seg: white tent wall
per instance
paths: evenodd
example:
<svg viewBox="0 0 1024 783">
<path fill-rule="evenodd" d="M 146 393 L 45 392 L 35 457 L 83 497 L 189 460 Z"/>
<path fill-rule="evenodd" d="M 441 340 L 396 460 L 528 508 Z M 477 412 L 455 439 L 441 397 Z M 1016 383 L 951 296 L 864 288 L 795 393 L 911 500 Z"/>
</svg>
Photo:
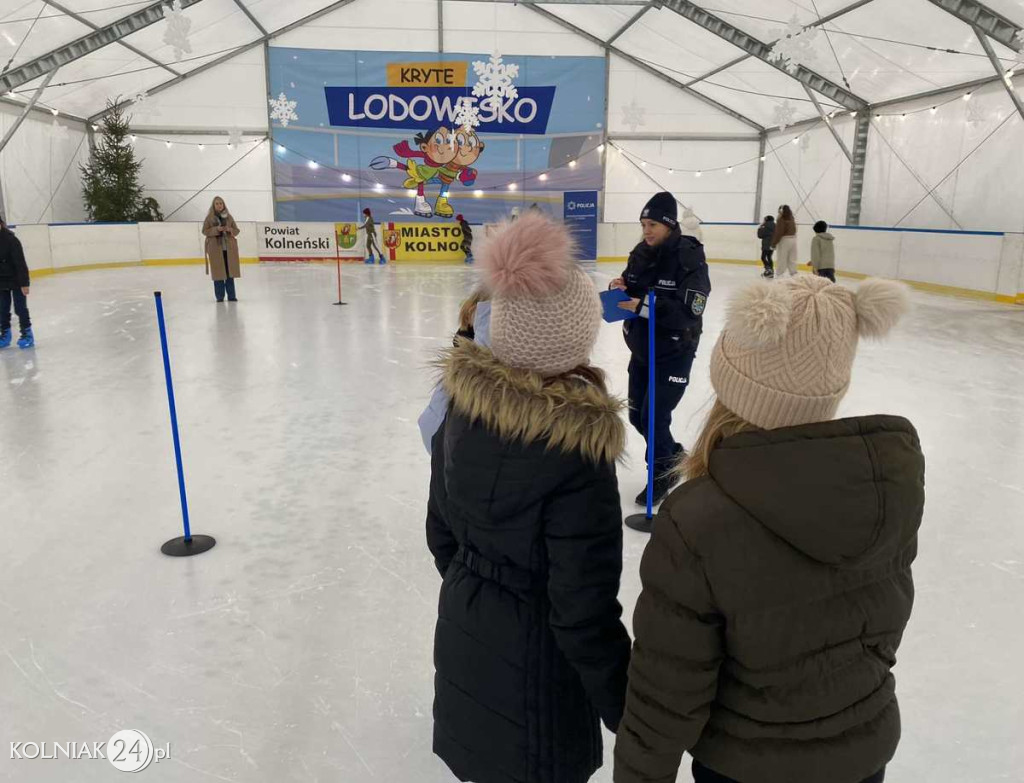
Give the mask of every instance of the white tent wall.
<svg viewBox="0 0 1024 783">
<path fill-rule="evenodd" d="M 691 207 L 703 222 L 726 222 L 749 221 L 753 214 L 757 175 L 758 142 L 696 141 L 617 141 L 623 152 L 611 148 L 607 164 L 606 223 L 636 223 L 644 206 L 654 192 L 669 189 L 686 206 Z M 745 165 L 736 165 L 733 172 L 709 170 L 737 164 L 746 160 Z M 649 166 L 643 167 L 639 161 L 647 161 Z M 701 177 L 696 176 L 697 169 L 702 171 Z M 676 170 L 669 175 L 668 168 Z"/>
<path fill-rule="evenodd" d="M 28 116 L 0 154 L 0 182 L 2 182 L 5 214 L 10 223 L 58 222 L 84 220 L 85 216 L 78 165 L 88 160 L 88 143 L 84 126 L 80 123 L 62 118 L 55 121 L 67 131 L 64 137 L 54 136 L 54 118 L 33 112 Z M 15 106 L 0 104 L 0 138 L 16 121 L 22 110 Z"/>
<path fill-rule="evenodd" d="M 756 134 L 757 130 L 705 102 L 646 72 L 620 57 L 611 55 L 608 102 L 609 106 L 609 128 L 613 138 L 616 133 L 672 133 L 689 132 L 707 135 Z M 630 118 L 642 120 L 643 125 L 630 122 Z M 639 107 L 639 114 L 634 115 L 632 107 Z"/>
<path fill-rule="evenodd" d="M 530 55 L 603 56 L 603 49 L 560 25 L 525 7 L 507 3 L 456 2 L 444 0 L 444 49 L 451 52 L 489 52 L 495 50 L 508 54 Z M 433 22 L 435 31 L 433 42 L 436 46 L 436 14 Z M 394 1 L 387 0 L 383 5 Z"/>
<path fill-rule="evenodd" d="M 1001 84 L 996 83 L 974 92 L 970 101 L 960 100 L 956 93 L 927 101 L 883 108 L 882 113 L 898 115 L 873 119 L 868 149 L 862 219 L 864 225 L 1024 232 L 1024 204 L 1018 195 L 1024 190 L 1024 168 L 1021 164 L 1021 151 L 1024 147 L 1024 124 Z M 976 148 L 967 162 L 947 178 L 956 165 Z M 935 197 L 921 198 L 945 178 L 945 182 L 936 189 Z M 1024 85 L 1024 76 L 1015 80 L 1018 90 Z M 928 108 L 938 106 L 934 115 Z"/>
<path fill-rule="evenodd" d="M 273 219 L 269 169 L 269 141 L 244 135 L 242 144 L 228 150 L 225 135 L 166 136 L 173 145 L 168 150 L 164 142 L 140 137 L 136 143 L 138 154 L 144 160 L 140 177 L 146 187 L 146 194 L 154 196 L 159 202 L 165 215 L 172 221 L 203 221 L 213 198 L 218 195 L 223 197 L 238 220 L 265 221 Z M 198 144 L 208 145 L 200 152 Z"/>
<path fill-rule="evenodd" d="M 263 46 L 257 46 L 215 67 L 191 77 L 149 97 L 142 113 L 129 108 L 133 127 L 144 133 L 146 128 L 181 128 L 201 130 L 240 128 L 246 130 L 266 129 L 268 125 Z"/>
<path fill-rule="evenodd" d="M 357 1 L 301 26 L 271 41 L 271 46 L 323 49 L 415 51 L 437 51 L 437 3 L 412 0 L 375 0 L 371 2 Z M 268 8 L 272 5 L 285 5 L 277 0 L 265 0 L 262 7 Z M 272 17 L 268 30 L 277 26 Z M 265 14 L 257 5 L 253 11 Z"/>
<path fill-rule="evenodd" d="M 833 225 L 845 224 L 846 219 L 850 174 L 850 163 L 837 142 L 823 123 L 809 129 L 805 128 L 785 133 L 770 134 L 767 140 L 763 193 L 761 211 L 764 215 L 775 214 L 780 205 L 787 204 L 791 206 L 799 223 L 813 223 L 821 219 Z M 855 123 L 851 118 L 836 118 L 832 123 L 849 150 L 853 148 Z"/>
</svg>

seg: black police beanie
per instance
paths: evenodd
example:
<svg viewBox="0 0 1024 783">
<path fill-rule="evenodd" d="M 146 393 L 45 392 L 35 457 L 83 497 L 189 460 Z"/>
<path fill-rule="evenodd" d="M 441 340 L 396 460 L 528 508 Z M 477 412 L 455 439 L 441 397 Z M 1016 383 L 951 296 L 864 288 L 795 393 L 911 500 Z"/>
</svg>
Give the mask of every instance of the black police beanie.
<svg viewBox="0 0 1024 783">
<path fill-rule="evenodd" d="M 660 222 L 672 229 L 678 229 L 677 210 L 677 202 L 673 195 L 667 192 L 662 192 L 657 194 L 647 203 L 641 215 L 641 219 L 648 219 Z"/>
</svg>

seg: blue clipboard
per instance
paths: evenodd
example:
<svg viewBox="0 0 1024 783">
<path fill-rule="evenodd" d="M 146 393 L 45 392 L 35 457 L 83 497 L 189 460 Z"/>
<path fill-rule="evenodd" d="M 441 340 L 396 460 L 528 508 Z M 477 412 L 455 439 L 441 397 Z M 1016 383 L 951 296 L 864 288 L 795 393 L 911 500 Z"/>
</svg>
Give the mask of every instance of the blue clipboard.
<svg viewBox="0 0 1024 783">
<path fill-rule="evenodd" d="M 619 303 L 627 301 L 632 298 L 625 291 L 618 289 L 611 289 L 600 294 L 603 310 L 603 318 L 605 322 L 614 323 L 638 318 L 637 313 L 619 308 Z"/>
</svg>

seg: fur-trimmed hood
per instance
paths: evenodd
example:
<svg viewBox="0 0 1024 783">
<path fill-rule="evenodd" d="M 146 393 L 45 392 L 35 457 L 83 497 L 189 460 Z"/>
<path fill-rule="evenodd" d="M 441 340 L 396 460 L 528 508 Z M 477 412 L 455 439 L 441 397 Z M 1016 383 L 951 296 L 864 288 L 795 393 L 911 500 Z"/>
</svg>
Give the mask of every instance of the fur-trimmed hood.
<svg viewBox="0 0 1024 783">
<path fill-rule="evenodd" d="M 568 453 L 577 452 L 591 463 L 616 462 L 624 451 L 625 429 L 621 416 L 623 404 L 583 377 L 572 375 L 546 379 L 534 372 L 511 368 L 499 362 L 489 350 L 467 340 L 461 340 L 457 347 L 444 351 L 436 363 L 441 372 L 441 381 L 456 411 L 474 421 L 480 421 L 507 440 L 531 443 L 546 440 L 550 448 Z"/>
</svg>

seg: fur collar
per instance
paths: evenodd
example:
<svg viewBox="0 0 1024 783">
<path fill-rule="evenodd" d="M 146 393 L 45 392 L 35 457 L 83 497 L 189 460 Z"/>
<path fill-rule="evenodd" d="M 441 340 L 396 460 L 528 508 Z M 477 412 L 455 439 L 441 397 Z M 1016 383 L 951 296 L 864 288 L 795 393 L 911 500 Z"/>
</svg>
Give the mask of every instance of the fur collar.
<svg viewBox="0 0 1024 783">
<path fill-rule="evenodd" d="M 442 375 L 442 383 L 457 411 L 472 421 L 481 421 L 506 440 L 530 443 L 546 440 L 550 448 L 569 453 L 577 452 L 590 463 L 615 462 L 621 456 L 625 445 L 625 428 L 620 415 L 624 404 L 579 376 L 546 379 L 530 371 L 511 368 L 499 362 L 489 350 L 467 340 L 460 340 L 458 346 L 443 352 L 437 363 Z"/>
</svg>

